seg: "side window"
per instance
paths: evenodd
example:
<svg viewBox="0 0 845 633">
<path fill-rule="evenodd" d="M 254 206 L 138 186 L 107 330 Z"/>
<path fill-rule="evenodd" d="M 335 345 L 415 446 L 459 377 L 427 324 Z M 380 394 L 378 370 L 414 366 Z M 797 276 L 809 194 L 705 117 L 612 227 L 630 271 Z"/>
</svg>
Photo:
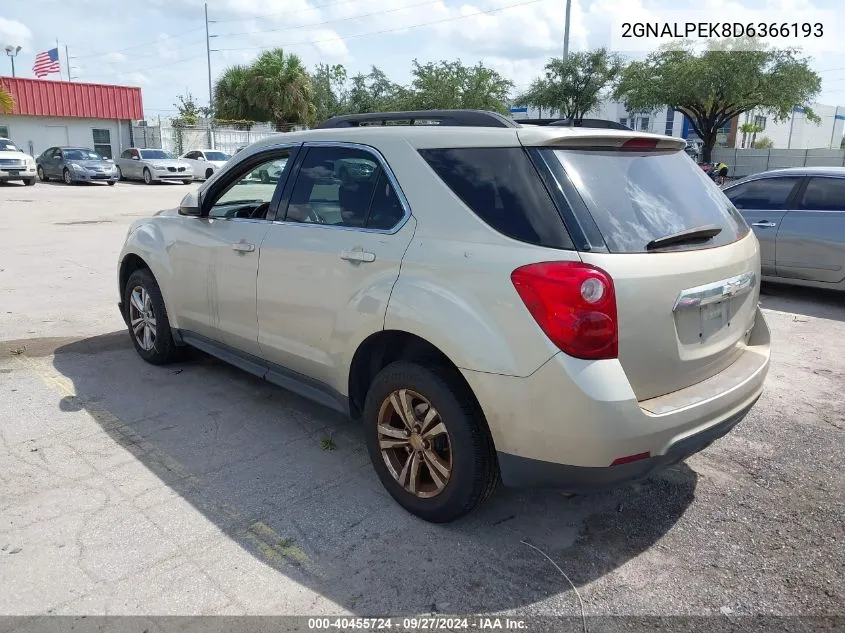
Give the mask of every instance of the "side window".
<svg viewBox="0 0 845 633">
<path fill-rule="evenodd" d="M 379 169 L 379 175 L 367 218 L 366 227 L 370 229 L 389 230 L 396 226 L 405 215 L 405 211 L 387 175 L 383 170 Z"/>
<path fill-rule="evenodd" d="M 365 227 L 367 215 L 381 171 L 376 158 L 367 151 L 344 147 L 319 146 L 310 148 L 299 170 L 291 195 L 286 217 L 286 221 L 354 227 Z"/>
<path fill-rule="evenodd" d="M 492 148 L 430 149 L 420 151 L 421 155 L 451 190 L 483 221 L 497 231 L 511 238 L 538 245 L 569 249 L 573 246 L 560 215 L 529 158 L 521 148 Z"/>
<path fill-rule="evenodd" d="M 127 149 L 128 150 L 125 150 L 121 153 L 120 158 L 128 159 L 131 158 L 131 150 Z"/>
<path fill-rule="evenodd" d="M 209 210 L 209 217 L 230 219 L 239 218 L 261 219 L 265 218 L 277 186 L 290 154 L 291 150 L 283 150 L 272 155 L 259 164 L 250 163 L 245 171 L 242 167 L 236 168 L 239 172 L 229 184 L 218 194 Z"/>
<path fill-rule="evenodd" d="M 835 211 L 845 211 L 845 178 L 811 178 L 807 185 L 798 208 L 808 210 Z"/>
<path fill-rule="evenodd" d="M 741 184 L 725 193 L 737 209 L 760 210 L 785 210 L 788 199 L 794 188 L 801 179 L 798 177 L 785 177 L 781 178 L 766 178 Z"/>
</svg>

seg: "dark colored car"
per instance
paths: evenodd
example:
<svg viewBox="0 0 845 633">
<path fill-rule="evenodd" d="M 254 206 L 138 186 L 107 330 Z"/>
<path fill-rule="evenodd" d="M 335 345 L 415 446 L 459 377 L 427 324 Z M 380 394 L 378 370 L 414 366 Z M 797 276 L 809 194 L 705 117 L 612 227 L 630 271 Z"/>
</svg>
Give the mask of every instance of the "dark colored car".
<svg viewBox="0 0 845 633">
<path fill-rule="evenodd" d="M 52 179 L 61 180 L 68 185 L 81 182 L 105 182 L 109 185 L 114 185 L 118 179 L 118 175 L 114 161 L 103 157 L 93 149 L 81 147 L 50 147 L 36 158 L 38 176 L 43 182 Z"/>
<path fill-rule="evenodd" d="M 724 193 L 753 229 L 760 243 L 762 275 L 764 280 L 812 287 L 845 290 L 845 167 L 816 167 L 781 169 L 756 174 L 725 188 Z"/>
</svg>

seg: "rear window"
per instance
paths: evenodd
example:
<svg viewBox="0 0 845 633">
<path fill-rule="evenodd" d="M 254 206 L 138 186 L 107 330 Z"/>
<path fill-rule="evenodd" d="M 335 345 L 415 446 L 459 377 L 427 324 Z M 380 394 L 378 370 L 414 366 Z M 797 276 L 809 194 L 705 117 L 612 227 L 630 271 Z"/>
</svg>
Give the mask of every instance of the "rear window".
<svg viewBox="0 0 845 633">
<path fill-rule="evenodd" d="M 547 247 L 572 249 L 573 245 L 559 214 L 536 170 L 522 148 L 460 148 L 456 149 L 430 149 L 420 150 L 421 155 L 443 181 L 478 217 L 498 232 L 517 240 Z"/>
<path fill-rule="evenodd" d="M 582 197 L 611 252 L 624 253 L 646 252 L 646 245 L 653 240 L 703 226 L 717 225 L 723 230 L 707 242 L 682 248 L 706 248 L 723 245 L 736 241 L 750 230 L 732 204 L 699 167 L 695 165 L 683 151 L 633 152 L 558 149 L 551 150 Z"/>
</svg>

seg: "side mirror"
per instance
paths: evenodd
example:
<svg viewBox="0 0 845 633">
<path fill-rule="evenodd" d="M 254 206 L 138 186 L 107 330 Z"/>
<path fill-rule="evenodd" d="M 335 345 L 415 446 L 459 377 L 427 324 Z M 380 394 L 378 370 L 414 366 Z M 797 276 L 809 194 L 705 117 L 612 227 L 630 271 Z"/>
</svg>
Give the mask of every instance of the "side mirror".
<svg viewBox="0 0 845 633">
<path fill-rule="evenodd" d="M 197 192 L 191 192 L 185 196 L 179 206 L 178 211 L 179 215 L 198 217 L 201 215 L 201 205 L 199 196 Z"/>
</svg>

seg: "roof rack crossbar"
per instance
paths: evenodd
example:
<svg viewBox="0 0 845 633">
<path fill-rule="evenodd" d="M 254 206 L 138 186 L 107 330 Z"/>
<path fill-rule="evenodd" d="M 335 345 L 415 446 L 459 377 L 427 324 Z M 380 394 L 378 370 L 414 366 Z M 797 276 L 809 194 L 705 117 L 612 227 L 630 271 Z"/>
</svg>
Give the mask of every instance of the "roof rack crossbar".
<svg viewBox="0 0 845 633">
<path fill-rule="evenodd" d="M 389 112 L 354 114 L 335 116 L 317 125 L 315 129 L 323 129 L 353 127 L 359 127 L 363 125 L 387 125 L 390 121 L 397 122 L 409 121 L 412 126 L 418 121 L 432 121 L 434 125 L 465 127 L 489 127 L 512 128 L 519 127 L 518 123 L 496 112 L 477 110 L 429 110 L 423 111 Z"/>
</svg>

